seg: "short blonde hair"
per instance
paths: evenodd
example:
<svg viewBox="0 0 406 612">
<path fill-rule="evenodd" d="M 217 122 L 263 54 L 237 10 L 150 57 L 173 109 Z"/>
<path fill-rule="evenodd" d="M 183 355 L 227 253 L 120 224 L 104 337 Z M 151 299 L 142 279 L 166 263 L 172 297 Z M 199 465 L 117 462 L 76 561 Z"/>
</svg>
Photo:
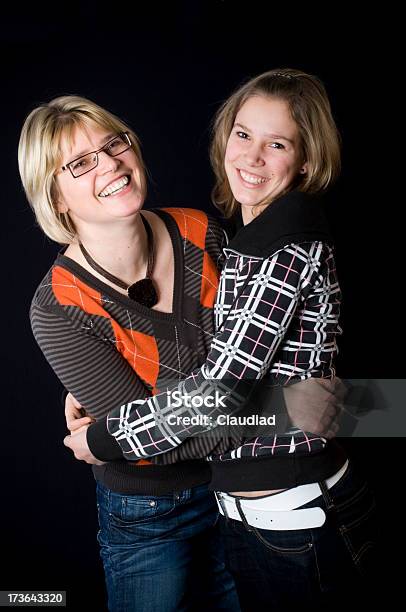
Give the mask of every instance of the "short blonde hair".
<svg viewBox="0 0 406 612">
<path fill-rule="evenodd" d="M 55 99 L 34 109 L 25 120 L 21 133 L 18 152 L 18 160 L 21 179 L 28 200 L 34 212 L 38 224 L 47 236 L 56 242 L 64 244 L 74 241 L 76 234 L 76 229 L 68 213 L 59 212 L 57 203 L 58 197 L 58 189 L 54 174 L 62 162 L 61 149 L 61 141 L 64 136 L 71 142 L 75 127 L 85 127 L 92 122 L 101 128 L 117 133 L 128 131 L 133 149 L 139 162 L 141 179 L 141 187 L 144 197 L 146 192 L 145 168 L 142 157 L 139 140 L 135 134 L 126 124 L 113 114 L 88 99 L 74 95 L 66 95 Z"/>
<path fill-rule="evenodd" d="M 237 113 L 248 99 L 255 96 L 264 96 L 283 100 L 288 104 L 291 115 L 298 128 L 302 155 L 309 169 L 305 175 L 299 175 L 294 187 L 304 192 L 315 193 L 324 191 L 338 176 L 341 169 L 340 136 L 333 118 L 327 94 L 323 84 L 317 77 L 295 69 L 275 69 L 264 73 L 250 80 L 233 93 L 222 105 L 215 116 L 213 124 L 210 157 L 216 180 L 212 193 L 213 202 L 223 213 L 226 217 L 231 217 L 239 205 L 232 193 L 225 170 L 224 162 L 227 143 L 234 124 Z M 265 199 L 259 206 L 270 203 Z"/>
</svg>

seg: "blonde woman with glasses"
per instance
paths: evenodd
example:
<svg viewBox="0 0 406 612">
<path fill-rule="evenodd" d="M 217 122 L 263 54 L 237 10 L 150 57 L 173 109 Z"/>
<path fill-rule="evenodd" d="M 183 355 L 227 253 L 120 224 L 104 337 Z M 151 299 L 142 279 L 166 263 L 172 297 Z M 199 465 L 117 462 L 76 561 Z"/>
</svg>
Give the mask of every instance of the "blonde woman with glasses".
<svg viewBox="0 0 406 612">
<path fill-rule="evenodd" d="M 158 209 L 141 212 L 146 193 L 145 169 L 137 136 L 123 121 L 93 102 L 77 96 L 63 96 L 33 110 L 24 123 L 19 144 L 19 166 L 23 185 L 40 227 L 48 237 L 64 246 L 35 292 L 30 315 L 35 338 L 54 371 L 87 413 L 84 417 L 75 406 L 66 412 L 69 429 L 78 432 L 87 423 L 105 419 L 108 406 L 119 404 L 123 396 L 144 399 L 199 366 L 206 356 L 213 332 L 212 309 L 216 291 L 224 237 L 219 223 L 200 211 L 184 208 Z M 225 568 L 222 548 L 215 525 L 219 516 L 214 496 L 207 488 L 211 469 L 203 458 L 211 449 L 201 441 L 191 440 L 183 446 L 184 462 L 157 466 L 147 459 L 94 464 L 100 529 L 98 537 L 106 578 L 109 610 L 116 612 L 166 612 L 184 610 L 239 610 L 233 580 Z"/>
</svg>

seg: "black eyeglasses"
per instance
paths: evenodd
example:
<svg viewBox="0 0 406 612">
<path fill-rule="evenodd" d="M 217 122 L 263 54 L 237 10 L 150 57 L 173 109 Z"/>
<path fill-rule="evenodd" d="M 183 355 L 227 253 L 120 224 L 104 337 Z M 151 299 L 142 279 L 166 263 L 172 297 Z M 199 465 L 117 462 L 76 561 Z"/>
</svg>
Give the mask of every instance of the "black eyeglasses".
<svg viewBox="0 0 406 612">
<path fill-rule="evenodd" d="M 60 169 L 63 171 L 69 169 L 73 177 L 77 178 L 97 167 L 99 159 L 98 154 L 103 151 L 112 157 L 117 156 L 129 149 L 131 146 L 131 141 L 128 132 L 123 132 L 114 137 L 99 149 L 88 153 L 82 156 L 77 158 L 65 165 Z"/>
</svg>

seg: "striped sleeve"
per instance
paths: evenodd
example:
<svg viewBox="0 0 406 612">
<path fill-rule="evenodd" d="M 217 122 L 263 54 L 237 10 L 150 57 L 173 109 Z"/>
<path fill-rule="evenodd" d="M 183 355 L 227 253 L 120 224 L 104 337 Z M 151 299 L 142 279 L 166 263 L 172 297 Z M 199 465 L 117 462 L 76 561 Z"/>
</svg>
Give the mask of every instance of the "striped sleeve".
<svg viewBox="0 0 406 612">
<path fill-rule="evenodd" d="M 290 245 L 253 267 L 248 276 L 248 282 L 233 306 L 223 328 L 217 331 L 205 363 L 177 385 L 146 400 L 134 400 L 120 406 L 109 414 L 107 419 L 90 426 L 89 431 L 93 428 L 95 435 L 106 440 L 110 435 L 116 439 L 127 459 L 144 458 L 166 452 L 181 444 L 186 438 L 208 431 L 216 426 L 218 416 L 226 414 L 235 414 L 245 407 L 247 398 L 253 389 L 252 381 L 261 380 L 270 367 L 275 354 L 288 328 L 298 304 L 311 291 L 313 283 L 320 282 L 319 273 L 322 261 L 323 243 L 311 243 L 310 249 L 297 245 Z M 203 403 L 198 407 L 190 402 L 190 397 L 210 398 L 209 403 Z M 200 416 L 197 425 L 189 418 Z M 219 402 L 213 401 L 213 397 L 224 398 Z M 180 398 L 187 400 L 173 405 Z"/>
<path fill-rule="evenodd" d="M 108 340 L 93 335 L 79 329 L 73 325 L 69 318 L 55 312 L 54 308 L 41 306 L 33 302 L 30 312 L 30 318 L 34 337 L 50 365 L 62 383 L 74 396 L 92 417 L 98 420 L 106 415 L 106 406 L 113 405 L 120 402 L 124 393 L 131 397 L 146 398 L 150 394 L 128 363 Z"/>
</svg>

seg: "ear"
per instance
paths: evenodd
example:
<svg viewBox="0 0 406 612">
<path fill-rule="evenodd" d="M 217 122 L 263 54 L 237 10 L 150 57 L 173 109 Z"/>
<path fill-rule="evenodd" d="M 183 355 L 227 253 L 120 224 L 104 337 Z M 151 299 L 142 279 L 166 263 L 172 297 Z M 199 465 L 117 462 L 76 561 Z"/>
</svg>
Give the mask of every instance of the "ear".
<svg viewBox="0 0 406 612">
<path fill-rule="evenodd" d="M 55 175 L 54 176 L 52 181 L 51 190 L 51 197 L 52 201 L 56 207 L 57 211 L 62 214 L 68 212 L 69 208 L 65 203 L 59 189 Z"/>
<path fill-rule="evenodd" d="M 68 208 L 68 207 L 63 201 L 59 200 L 57 202 L 57 209 L 59 213 L 67 213 L 69 209 Z"/>
<path fill-rule="evenodd" d="M 304 162 L 301 167 L 299 173 L 305 175 L 303 174 L 307 174 L 308 169 L 308 165 L 307 162 Z"/>
</svg>

